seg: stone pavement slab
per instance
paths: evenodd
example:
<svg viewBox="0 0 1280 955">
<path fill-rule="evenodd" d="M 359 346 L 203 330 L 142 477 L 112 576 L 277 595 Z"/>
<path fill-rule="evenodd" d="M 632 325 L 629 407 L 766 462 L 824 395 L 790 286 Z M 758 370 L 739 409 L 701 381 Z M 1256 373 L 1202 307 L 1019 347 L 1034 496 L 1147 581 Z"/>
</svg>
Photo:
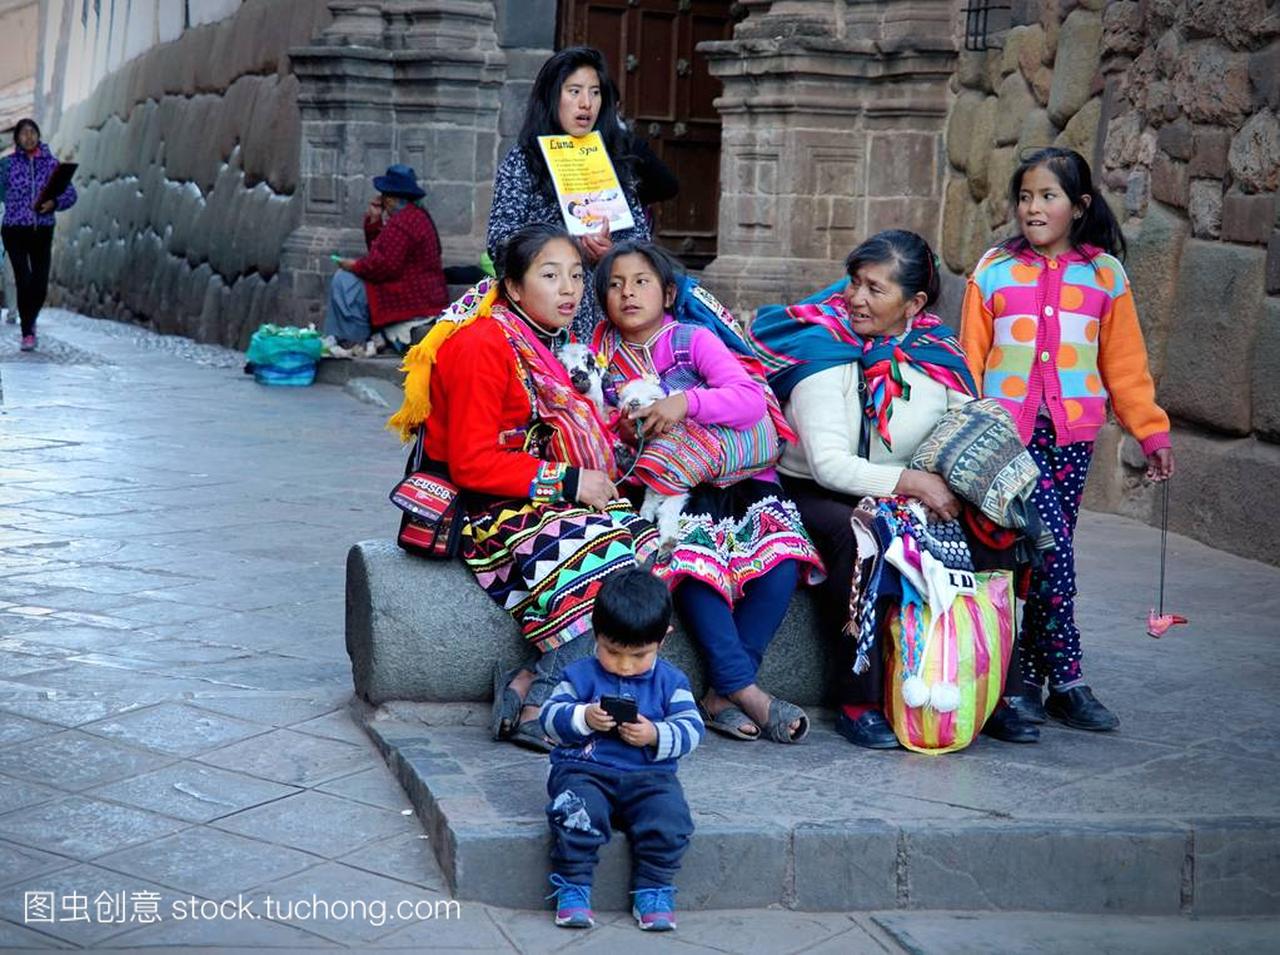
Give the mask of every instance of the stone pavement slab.
<svg viewBox="0 0 1280 955">
<path fill-rule="evenodd" d="M 1151 531 L 1121 520 L 1086 514 L 1081 541 L 1099 559 L 1085 567 L 1081 618 L 1101 697 L 1122 711 L 1122 734 L 1106 740 L 1055 730 L 1050 744 L 998 754 L 984 742 L 962 755 L 931 761 L 884 753 L 893 761 L 847 764 L 848 750 L 823 726 L 798 750 L 709 747 L 684 769 L 691 797 L 702 807 L 708 830 L 731 831 L 720 768 L 732 768 L 735 799 L 755 813 L 780 805 L 808 820 L 764 839 L 713 840 L 689 872 L 680 929 L 675 938 L 644 937 L 623 912 L 602 910 L 599 930 L 575 935 L 552 926 L 537 868 L 541 857 L 512 856 L 502 838 L 489 838 L 487 865 L 525 887 L 536 911 L 505 909 L 462 899 L 460 919 L 309 926 L 261 918 L 165 919 L 152 925 L 92 921 L 23 925 L 23 892 L 47 891 L 69 900 L 111 889 L 155 892 L 167 907 L 194 894 L 202 902 L 286 887 L 297 898 L 349 892 L 356 884 L 387 899 L 448 900 L 448 880 L 435 855 L 448 831 L 403 814 L 396 777 L 350 719 L 351 675 L 342 643 L 345 552 L 353 541 L 390 537 L 396 527 L 384 494 L 399 473 L 404 451 L 383 427 L 384 411 L 330 387 L 266 390 L 239 373 L 242 355 L 47 309 L 41 319 L 42 350 L 33 357 L 0 340 L 0 950 L 43 950 L 89 944 L 96 951 L 304 951 L 350 946 L 360 950 L 842 952 L 1000 951 L 1011 937 L 1100 951 L 1135 928 L 1163 941 L 1164 951 L 1228 950 L 1275 937 L 1276 922 L 1175 917 L 1065 919 L 1057 914 L 967 913 L 959 917 L 891 908 L 898 903 L 897 870 L 880 837 L 897 814 L 950 826 L 1013 823 L 1019 806 L 998 793 L 1010 786 L 1044 808 L 1053 794 L 1109 776 L 1095 771 L 1098 752 L 1115 762 L 1111 777 L 1140 779 L 1174 794 L 1158 796 L 1205 812 L 1153 816 L 1146 823 L 1197 826 L 1191 899 L 1210 901 L 1224 913 L 1274 907 L 1275 858 L 1267 816 L 1224 818 L 1231 801 L 1260 806 L 1265 773 L 1224 780 L 1222 807 L 1175 774 L 1232 771 L 1235 763 L 1196 762 L 1229 756 L 1268 768 L 1278 760 L 1268 700 L 1274 663 L 1258 640 L 1280 607 L 1273 569 L 1210 555 L 1207 572 L 1184 561 L 1195 553 L 1188 541 L 1171 541 L 1171 607 L 1193 615 L 1193 627 L 1157 645 L 1140 633 L 1155 576 Z M 448 800 L 477 808 L 469 832 L 478 840 L 493 818 L 484 807 L 534 805 L 528 845 L 543 829 L 538 758 L 485 742 L 475 749 L 491 756 L 491 777 L 461 777 Z M 786 847 L 821 877 L 797 878 L 787 906 L 835 906 L 857 887 L 859 914 L 811 913 L 759 904 L 758 886 L 734 886 L 737 870 L 788 880 Z M 389 732 L 394 723 L 473 734 L 488 719 L 485 705 L 379 711 Z M 1247 697 L 1229 725 L 1185 718 L 1187 708 L 1232 687 Z M 621 904 L 625 863 L 620 842 L 600 874 Z M 841 782 L 855 793 L 857 814 L 843 817 L 826 796 Z M 420 757 L 443 767 L 447 732 L 419 748 Z M 213 718 L 187 737 L 175 724 Z M 46 753 L 67 772 L 37 768 Z M 1132 570 L 1124 581 L 1109 580 L 1115 567 Z"/>
</svg>

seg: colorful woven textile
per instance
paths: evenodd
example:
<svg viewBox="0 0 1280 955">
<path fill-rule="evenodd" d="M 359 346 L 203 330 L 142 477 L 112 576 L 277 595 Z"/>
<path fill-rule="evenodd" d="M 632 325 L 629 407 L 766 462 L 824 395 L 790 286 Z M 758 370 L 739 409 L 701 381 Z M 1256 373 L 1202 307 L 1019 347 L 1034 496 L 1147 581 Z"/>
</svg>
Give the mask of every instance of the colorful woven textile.
<svg viewBox="0 0 1280 955">
<path fill-rule="evenodd" d="M 648 560 L 657 548 L 657 532 L 624 502 L 614 502 L 603 512 L 572 503 L 539 504 L 507 500 L 468 514 L 469 522 L 463 532 L 462 557 L 490 597 L 515 618 L 525 638 L 541 652 L 553 649 L 590 630 L 595 596 L 604 578 L 614 571 Z"/>
<path fill-rule="evenodd" d="M 771 385 L 781 400 L 786 401 L 795 385 L 808 376 L 829 368 L 858 363 L 865 383 L 863 411 L 885 448 L 892 449 L 890 423 L 894 399 L 910 400 L 910 385 L 903 379 L 902 364 L 910 364 L 948 388 L 972 396 L 977 392 L 955 333 L 936 316 L 924 312 L 913 319 L 908 332 L 899 340 L 887 337 L 864 339 L 851 330 L 843 292 L 848 280 L 842 280 L 797 304 L 765 306 L 757 313 L 748 337 L 761 358 Z"/>
<path fill-rule="evenodd" d="M 823 578 L 821 561 L 803 525 L 798 510 L 775 483 L 750 478 L 724 489 L 704 485 L 693 491 L 681 514 L 677 535 L 678 541 L 670 556 L 656 562 L 653 571 L 673 589 L 684 578 L 694 578 L 713 588 L 733 607 L 746 585 L 786 560 L 796 560 L 802 567 L 802 577 L 814 584 Z"/>
<path fill-rule="evenodd" d="M 988 518 L 1003 527 L 1035 531 L 1043 529 L 1031 501 L 1041 472 L 1023 444 L 1007 410 L 995 399 L 985 398 L 966 403 L 944 413 L 931 433 L 917 448 L 911 459 L 910 467 L 938 474 L 957 495 L 979 508 Z M 1052 535 L 1048 534 L 1048 545 L 1052 547 Z"/>
<path fill-rule="evenodd" d="M 407 441 L 430 415 L 430 379 L 440 348 L 452 335 L 479 319 L 491 317 L 502 329 L 512 347 L 514 361 L 525 382 L 542 446 L 531 450 L 554 461 L 578 467 L 599 469 L 615 477 L 617 472 L 607 428 L 592 402 L 574 389 L 563 366 L 531 332 L 523 319 L 508 309 L 499 296 L 497 281 L 484 279 L 449 306 L 432 327 L 427 336 L 407 353 L 401 370 L 406 373 L 403 405 L 387 423 Z"/>
<path fill-rule="evenodd" d="M 778 431 L 771 413 L 744 429 L 702 424 L 687 418 L 668 433 L 646 439 L 633 471 L 638 479 L 661 494 L 680 494 L 707 482 L 723 488 L 772 468 L 781 453 Z M 618 393 L 629 380 L 654 377 L 654 372 L 625 344 L 614 326 L 601 326 L 596 333 L 596 350 L 607 364 L 603 389 L 607 401 L 616 405 Z M 675 364 L 661 374 L 661 386 L 668 393 L 705 386 L 690 358 L 691 339 L 697 326 L 671 323 L 661 331 L 670 337 Z M 758 382 L 767 399 L 772 394 L 762 379 Z"/>
</svg>

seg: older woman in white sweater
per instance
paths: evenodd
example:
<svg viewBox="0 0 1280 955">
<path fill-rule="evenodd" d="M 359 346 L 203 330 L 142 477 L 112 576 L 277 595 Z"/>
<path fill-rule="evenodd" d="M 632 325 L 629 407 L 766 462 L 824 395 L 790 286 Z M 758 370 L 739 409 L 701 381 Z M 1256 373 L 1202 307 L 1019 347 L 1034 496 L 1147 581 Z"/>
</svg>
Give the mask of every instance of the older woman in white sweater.
<svg viewBox="0 0 1280 955">
<path fill-rule="evenodd" d="M 976 390 L 954 333 L 926 309 L 938 299 L 937 263 L 927 243 L 915 233 L 896 230 L 876 234 L 853 251 L 846 262 L 847 278 L 796 306 L 762 308 L 750 332 L 799 441 L 786 447 L 778 469 L 827 567 L 828 577 L 820 596 L 826 625 L 835 634 L 846 626 L 856 550 L 851 523 L 852 512 L 861 498 L 903 495 L 920 499 L 939 519 L 953 519 L 960 514 L 960 502 L 938 475 L 909 468 L 912 454 L 948 409 L 972 400 Z M 872 654 L 870 669 L 856 675 L 843 665 L 837 730 L 854 744 L 870 748 L 896 748 L 897 740 L 884 715 L 884 668 L 881 654 Z M 1004 710 L 987 728 L 993 735 L 1031 742 L 1038 730 Z"/>
</svg>

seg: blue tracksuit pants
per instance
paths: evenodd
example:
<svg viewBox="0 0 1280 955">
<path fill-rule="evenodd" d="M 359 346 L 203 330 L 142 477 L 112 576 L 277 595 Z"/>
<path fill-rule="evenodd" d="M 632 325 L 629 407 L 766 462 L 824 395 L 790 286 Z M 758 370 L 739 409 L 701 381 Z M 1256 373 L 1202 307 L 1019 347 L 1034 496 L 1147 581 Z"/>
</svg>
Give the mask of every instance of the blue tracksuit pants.
<svg viewBox="0 0 1280 955">
<path fill-rule="evenodd" d="M 633 857 L 633 887 L 637 889 L 672 885 L 694 828 L 683 790 L 674 771 L 619 770 L 595 764 L 553 764 L 548 780 L 549 801 L 547 813 L 552 835 L 551 863 L 553 871 L 571 883 L 591 885 L 600 847 L 610 840 L 614 821 L 627 834 Z"/>
</svg>

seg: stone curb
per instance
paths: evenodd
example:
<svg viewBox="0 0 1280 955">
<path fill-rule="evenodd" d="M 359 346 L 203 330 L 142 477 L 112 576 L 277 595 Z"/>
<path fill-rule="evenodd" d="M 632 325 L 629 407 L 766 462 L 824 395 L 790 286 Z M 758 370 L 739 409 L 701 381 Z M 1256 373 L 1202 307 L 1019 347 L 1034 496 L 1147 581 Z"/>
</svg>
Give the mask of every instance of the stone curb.
<svg viewBox="0 0 1280 955">
<path fill-rule="evenodd" d="M 1101 823 L 1077 818 L 949 820 L 860 818 L 790 826 L 755 819 L 740 824 L 695 815 L 697 830 L 679 878 L 679 907 L 691 910 L 777 906 L 800 911 L 936 910 L 969 911 L 1027 911 L 1143 915 L 1244 916 L 1280 914 L 1280 818 L 1234 817 L 1169 820 L 1118 817 Z M 512 908 L 544 909 L 549 833 L 541 822 L 485 817 L 492 809 L 450 782 L 461 768 L 429 750 L 430 727 L 416 727 L 419 737 L 398 735 L 406 724 L 378 725 L 373 709 L 357 700 L 354 717 L 364 725 L 409 794 L 455 898 Z M 614 838 L 602 852 L 592 904 L 600 910 L 625 910 L 630 860 L 624 838 Z"/>
</svg>

